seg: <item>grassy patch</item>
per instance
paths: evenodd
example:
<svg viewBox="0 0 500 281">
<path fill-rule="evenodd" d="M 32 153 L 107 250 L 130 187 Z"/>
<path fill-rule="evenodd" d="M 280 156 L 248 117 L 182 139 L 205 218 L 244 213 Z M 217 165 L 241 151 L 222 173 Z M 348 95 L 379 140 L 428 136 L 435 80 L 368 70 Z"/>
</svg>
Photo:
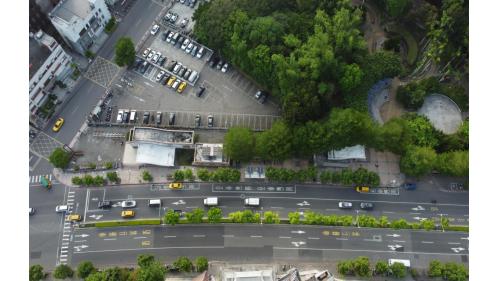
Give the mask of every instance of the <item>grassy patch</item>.
<svg viewBox="0 0 500 281">
<path fill-rule="evenodd" d="M 453 225 L 446 227 L 443 229 L 450 231 L 456 231 L 469 232 L 469 226 L 464 226 Z"/>
</svg>

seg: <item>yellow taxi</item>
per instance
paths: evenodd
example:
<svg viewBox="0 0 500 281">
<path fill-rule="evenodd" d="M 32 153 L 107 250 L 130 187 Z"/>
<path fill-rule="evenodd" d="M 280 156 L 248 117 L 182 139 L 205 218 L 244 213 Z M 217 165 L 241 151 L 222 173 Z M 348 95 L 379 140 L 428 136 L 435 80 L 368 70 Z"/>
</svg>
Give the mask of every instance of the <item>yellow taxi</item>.
<svg viewBox="0 0 500 281">
<path fill-rule="evenodd" d="M 73 222 L 77 222 L 82 220 L 82 219 L 81 215 L 77 214 L 72 214 L 67 216 L 66 217 L 66 221 Z"/>
<path fill-rule="evenodd" d="M 54 132 L 58 132 L 61 128 L 64 123 L 64 119 L 62 118 L 58 118 L 55 124 L 52 129 Z"/>
<path fill-rule="evenodd" d="M 125 210 L 121 212 L 121 216 L 124 218 L 133 218 L 135 215 L 135 211 L 131 210 Z"/>
<path fill-rule="evenodd" d="M 177 90 L 178 93 L 182 93 L 186 87 L 187 85 L 187 83 L 186 82 L 182 82 L 179 86 Z"/>
<path fill-rule="evenodd" d="M 174 82 L 175 82 L 176 78 L 175 76 L 171 76 L 167 83 L 167 84 L 170 88 Z"/>
<path fill-rule="evenodd" d="M 182 189 L 182 183 L 170 183 L 169 186 L 170 189 Z"/>
<path fill-rule="evenodd" d="M 366 186 L 358 186 L 357 188 L 356 186 L 356 191 L 358 192 L 365 193 L 370 191 L 370 188 Z"/>
</svg>

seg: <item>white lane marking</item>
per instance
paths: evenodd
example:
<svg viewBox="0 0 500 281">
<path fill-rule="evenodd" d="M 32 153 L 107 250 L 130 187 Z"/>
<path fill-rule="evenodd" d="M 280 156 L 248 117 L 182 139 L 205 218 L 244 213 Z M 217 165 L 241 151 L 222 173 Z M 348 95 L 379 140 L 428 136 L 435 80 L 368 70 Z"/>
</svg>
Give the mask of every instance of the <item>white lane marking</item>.
<svg viewBox="0 0 500 281">
<path fill-rule="evenodd" d="M 66 262 L 68 260 L 66 259 L 62 259 L 61 257 L 60 261 L 62 262 Z"/>
<path fill-rule="evenodd" d="M 421 241 L 421 243 L 426 244 L 432 244 L 435 242 L 431 241 Z"/>
<path fill-rule="evenodd" d="M 193 237 L 197 238 L 201 238 L 206 236 L 204 235 L 193 235 Z"/>
<path fill-rule="evenodd" d="M 278 238 L 283 239 L 291 239 L 291 237 L 285 236 L 281 236 Z"/>
<path fill-rule="evenodd" d="M 232 238 L 235 236 L 233 235 L 222 235 L 222 237 L 227 238 Z"/>
<path fill-rule="evenodd" d="M 462 243 L 456 242 L 448 242 L 449 245 L 459 245 Z"/>
<path fill-rule="evenodd" d="M 333 251 L 354 252 L 360 252 L 381 253 L 389 253 L 393 254 L 395 252 L 391 250 L 377 250 L 355 249 L 348 249 L 332 248 L 328 249 L 322 248 L 304 248 L 306 247 L 300 249 L 305 250 L 326 251 Z M 450 255 L 455 256 L 459 256 L 463 255 L 470 256 L 467 254 L 449 253 L 417 252 L 403 252 L 406 254 L 412 254 L 431 255 L 448 256 Z M 279 250 L 297 250 L 297 248 L 283 247 L 275 247 L 272 249 Z M 141 249 L 136 249 L 139 250 Z M 76 254 L 79 252 L 75 253 Z"/>
<path fill-rule="evenodd" d="M 345 241 L 349 239 L 347 238 L 336 238 L 336 240 L 340 240 Z"/>
<path fill-rule="evenodd" d="M 315 237 L 309 237 L 307 239 L 314 240 L 318 240 L 321 238 Z"/>
<path fill-rule="evenodd" d="M 75 241 L 72 242 L 76 243 L 82 243 L 88 241 L 86 240 L 79 240 Z"/>
<path fill-rule="evenodd" d="M 134 237 L 133 239 L 145 239 L 148 237 L 142 236 L 138 237 Z"/>
<path fill-rule="evenodd" d="M 249 237 L 253 238 L 261 238 L 264 236 L 256 235 L 253 235 Z"/>
<path fill-rule="evenodd" d="M 272 209 L 284 209 L 284 207 L 269 207 Z"/>
<path fill-rule="evenodd" d="M 422 213 L 410 213 L 408 214 L 415 215 L 420 215 Z"/>
<path fill-rule="evenodd" d="M 65 254 L 61 254 L 60 257 L 63 258 L 67 257 L 67 255 Z"/>
<path fill-rule="evenodd" d="M 116 240 L 116 238 L 105 238 L 102 240 L 111 241 Z M 134 237 L 134 239 L 135 239 L 135 238 Z"/>
<path fill-rule="evenodd" d="M 176 238 L 176 236 L 162 236 L 165 238 Z"/>
<path fill-rule="evenodd" d="M 186 247 L 163 247 L 151 248 L 147 248 L 149 251 L 154 250 L 176 249 L 223 249 L 226 247 L 224 246 L 190 246 Z M 130 251 L 144 251 L 144 248 L 131 248 L 127 249 L 121 249 L 101 250 L 94 250 L 86 251 L 74 252 L 73 254 L 95 253 L 111 252 Z"/>
<path fill-rule="evenodd" d="M 404 243 L 407 241 L 399 240 L 393 240 L 393 242 L 398 243 Z"/>
<path fill-rule="evenodd" d="M 396 212 L 384 211 L 382 213 L 393 214 Z"/>
</svg>

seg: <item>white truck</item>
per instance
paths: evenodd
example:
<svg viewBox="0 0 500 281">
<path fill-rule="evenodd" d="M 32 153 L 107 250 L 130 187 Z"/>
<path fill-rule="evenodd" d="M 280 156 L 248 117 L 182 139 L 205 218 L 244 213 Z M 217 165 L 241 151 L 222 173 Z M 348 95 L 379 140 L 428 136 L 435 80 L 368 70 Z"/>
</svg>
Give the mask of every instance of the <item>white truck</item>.
<svg viewBox="0 0 500 281">
<path fill-rule="evenodd" d="M 205 206 L 217 206 L 218 204 L 218 198 L 216 197 L 208 197 L 204 199 L 204 202 L 203 200 Z"/>
<path fill-rule="evenodd" d="M 260 206 L 260 199 L 258 198 L 247 198 L 243 200 L 245 201 L 244 202 L 245 206 L 249 206 L 256 207 Z"/>
<path fill-rule="evenodd" d="M 405 265 L 406 268 L 410 268 L 411 264 L 410 265 L 410 260 L 400 259 L 388 259 L 388 262 L 389 266 L 390 266 L 395 263 L 400 263 L 404 265 Z"/>
</svg>

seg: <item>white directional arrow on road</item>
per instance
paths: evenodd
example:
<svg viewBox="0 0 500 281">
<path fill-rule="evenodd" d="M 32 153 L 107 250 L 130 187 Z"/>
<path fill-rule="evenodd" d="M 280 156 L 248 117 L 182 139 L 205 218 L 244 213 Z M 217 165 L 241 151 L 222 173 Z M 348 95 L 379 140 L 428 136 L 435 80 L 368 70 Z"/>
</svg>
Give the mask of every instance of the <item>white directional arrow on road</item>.
<svg viewBox="0 0 500 281">
<path fill-rule="evenodd" d="M 451 250 L 452 250 L 456 253 L 458 253 L 466 249 L 461 247 L 460 247 L 458 248 L 451 248 Z"/>
<path fill-rule="evenodd" d="M 113 204 L 112 207 L 117 207 L 121 206 L 121 202 L 120 202 Z"/>
<path fill-rule="evenodd" d="M 427 219 L 428 218 L 420 217 L 414 217 L 412 218 L 416 220 L 423 221 Z"/>
<path fill-rule="evenodd" d="M 172 204 L 177 205 L 182 205 L 186 204 L 186 202 L 182 200 L 178 200 L 180 201 L 173 202 Z"/>
<path fill-rule="evenodd" d="M 419 204 L 416 208 L 412 208 L 412 210 L 417 211 L 423 211 L 426 209 L 421 206 Z"/>
<path fill-rule="evenodd" d="M 302 207 L 305 206 L 310 206 L 310 203 L 306 202 L 308 201 L 304 201 L 300 203 L 297 203 L 297 205 Z"/>
<path fill-rule="evenodd" d="M 291 233 L 302 234 L 307 233 L 305 231 L 299 230 L 297 231 L 291 231 Z"/>
<path fill-rule="evenodd" d="M 463 238 L 459 238 L 462 240 L 469 240 L 469 237 L 461 237 Z"/>
<path fill-rule="evenodd" d="M 299 247 L 302 245 L 305 245 L 306 243 L 307 242 L 299 241 L 297 242 L 291 242 L 294 246 Z"/>
<path fill-rule="evenodd" d="M 90 236 L 87 234 L 82 234 L 80 235 L 75 235 L 75 237 L 80 237 L 84 238 Z"/>
<path fill-rule="evenodd" d="M 400 235 L 398 234 L 387 234 L 386 236 L 392 237 L 397 238 L 395 237 L 400 237 Z"/>
<path fill-rule="evenodd" d="M 404 247 L 402 246 L 397 244 L 395 245 L 388 245 L 388 246 L 391 250 L 395 250 L 399 248 Z"/>
<path fill-rule="evenodd" d="M 98 215 L 93 214 L 93 215 L 88 216 L 95 219 L 95 220 L 99 220 L 103 215 Z"/>
<path fill-rule="evenodd" d="M 87 245 L 78 245 L 80 246 L 76 246 L 73 248 L 77 251 L 81 251 L 79 250 L 84 249 L 88 247 Z"/>
<path fill-rule="evenodd" d="M 100 199 L 96 197 L 91 199 L 93 201 L 98 201 Z"/>
</svg>

